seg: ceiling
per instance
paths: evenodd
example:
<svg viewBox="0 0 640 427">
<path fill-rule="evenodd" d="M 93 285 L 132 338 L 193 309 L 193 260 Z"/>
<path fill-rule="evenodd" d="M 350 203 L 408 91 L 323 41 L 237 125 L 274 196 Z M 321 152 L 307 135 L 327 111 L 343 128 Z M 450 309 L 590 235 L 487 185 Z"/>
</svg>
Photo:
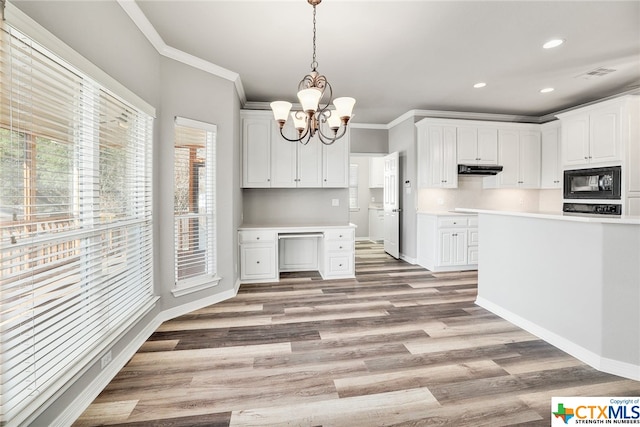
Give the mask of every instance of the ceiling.
<svg viewBox="0 0 640 427">
<path fill-rule="evenodd" d="M 366 1 L 324 0 L 317 8 L 317 51 L 318 71 L 326 76 L 333 88 L 335 96 L 354 96 L 356 100 L 354 123 L 387 125 L 409 110 L 439 110 L 538 117 L 609 96 L 635 90 L 640 86 L 640 1 Z M 247 99 L 252 104 L 282 99 L 294 102 L 298 82 L 309 71 L 312 58 L 312 7 L 304 0 L 272 1 L 217 0 L 197 1 L 138 0 L 137 5 L 166 45 L 197 57 L 238 74 Z M 614 69 L 612 73 L 599 77 L 586 78 L 584 74 L 599 68 Z M 554 38 L 565 39 L 565 44 L 553 49 L 542 49 L 543 43 Z M 473 89 L 476 82 L 487 82 L 486 88 Z M 540 89 L 554 87 L 554 92 L 542 94 Z"/>
</svg>

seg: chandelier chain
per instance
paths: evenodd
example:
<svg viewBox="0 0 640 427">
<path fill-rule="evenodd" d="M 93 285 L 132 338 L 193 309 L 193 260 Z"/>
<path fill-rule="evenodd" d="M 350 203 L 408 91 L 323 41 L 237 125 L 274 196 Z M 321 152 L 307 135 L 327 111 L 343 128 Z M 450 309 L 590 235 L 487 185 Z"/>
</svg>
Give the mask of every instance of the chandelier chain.
<svg viewBox="0 0 640 427">
<path fill-rule="evenodd" d="M 313 55 L 312 60 L 311 67 L 313 71 L 316 71 L 318 64 L 316 58 L 316 5 L 313 5 Z"/>
</svg>

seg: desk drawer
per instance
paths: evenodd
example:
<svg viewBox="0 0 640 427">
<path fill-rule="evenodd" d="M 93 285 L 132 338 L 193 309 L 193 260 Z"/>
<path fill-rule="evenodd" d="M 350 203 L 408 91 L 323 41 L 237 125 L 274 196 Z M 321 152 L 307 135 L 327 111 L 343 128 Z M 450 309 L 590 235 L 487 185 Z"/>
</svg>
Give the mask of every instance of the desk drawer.
<svg viewBox="0 0 640 427">
<path fill-rule="evenodd" d="M 438 218 L 438 226 L 442 228 L 459 228 L 468 226 L 468 218 L 464 217 L 445 217 L 441 218 Z"/>
<path fill-rule="evenodd" d="M 327 252 L 346 251 L 350 252 L 354 251 L 354 244 L 353 240 L 349 241 L 343 240 L 326 240 L 325 243 L 325 249 Z"/>
<path fill-rule="evenodd" d="M 324 232 L 325 240 L 354 240 L 354 229 L 340 229 L 338 230 L 327 230 Z"/>
<path fill-rule="evenodd" d="M 274 242 L 275 240 L 276 233 L 272 231 L 258 230 L 247 230 L 239 232 L 239 243 L 253 243 L 270 242 Z"/>
</svg>

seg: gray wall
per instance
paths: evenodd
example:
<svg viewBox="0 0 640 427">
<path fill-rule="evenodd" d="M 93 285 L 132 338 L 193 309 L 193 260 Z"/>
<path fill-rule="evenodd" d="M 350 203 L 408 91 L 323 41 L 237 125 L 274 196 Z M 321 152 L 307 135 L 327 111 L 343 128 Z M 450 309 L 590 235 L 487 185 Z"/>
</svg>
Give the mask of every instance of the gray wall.
<svg viewBox="0 0 640 427">
<path fill-rule="evenodd" d="M 385 154 L 388 153 L 388 131 L 384 129 L 375 129 L 357 128 L 358 127 L 350 129 L 350 149 L 351 153 L 381 153 Z"/>
<path fill-rule="evenodd" d="M 417 162 L 417 149 L 415 120 L 412 117 L 398 124 L 389 130 L 389 153 L 398 151 L 400 159 L 400 182 L 401 186 L 400 197 L 400 203 L 402 211 L 400 221 L 400 256 L 410 261 L 415 261 L 417 257 L 416 243 L 417 225 L 416 227 L 417 174 L 416 168 Z M 409 181 L 410 187 L 410 194 L 405 187 L 405 181 Z"/>
<path fill-rule="evenodd" d="M 301 189 L 292 188 L 270 189 L 243 189 L 244 223 L 251 224 L 287 225 L 316 224 L 347 224 L 349 219 L 349 208 L 348 189 L 327 189 L 319 188 L 313 189 L 309 188 Z M 338 199 L 339 207 L 332 206 L 332 199 Z"/>
<path fill-rule="evenodd" d="M 238 279 L 237 268 L 238 259 L 236 230 L 241 221 L 242 207 L 239 170 L 240 160 L 239 113 L 240 103 L 233 83 L 160 56 L 148 42 L 119 5 L 115 2 L 19 1 L 13 3 L 37 22 L 134 93 L 156 108 L 157 117 L 154 127 L 153 181 L 154 235 L 154 290 L 161 298 L 157 307 L 110 347 L 115 360 L 142 331 L 149 326 L 161 310 L 173 309 L 177 311 L 182 307 L 233 288 Z M 222 279 L 218 287 L 178 298 L 172 296 L 173 278 L 173 125 L 176 115 L 217 125 L 217 192 L 218 272 Z M 100 373 L 100 366 L 94 362 L 85 367 L 86 371 L 41 414 L 31 425 L 49 425 Z"/>
</svg>

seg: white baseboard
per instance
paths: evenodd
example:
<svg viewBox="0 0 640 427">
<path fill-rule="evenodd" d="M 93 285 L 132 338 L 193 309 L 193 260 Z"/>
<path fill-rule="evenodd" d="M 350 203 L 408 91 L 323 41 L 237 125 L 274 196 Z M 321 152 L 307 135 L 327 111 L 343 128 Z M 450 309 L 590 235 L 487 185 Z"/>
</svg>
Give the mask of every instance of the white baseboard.
<svg viewBox="0 0 640 427">
<path fill-rule="evenodd" d="M 240 287 L 239 278 L 232 289 L 177 307 L 158 313 L 153 320 L 128 343 L 124 350 L 117 354 L 115 358 L 99 374 L 50 425 L 54 427 L 64 427 L 72 425 L 82 414 L 109 383 L 135 354 L 138 350 L 163 322 L 216 303 L 235 297 Z"/>
<path fill-rule="evenodd" d="M 616 375 L 638 381 L 640 381 L 640 366 L 603 357 L 553 332 L 515 314 L 481 297 L 477 297 L 476 304 L 497 315 L 515 325 L 536 336 L 585 363 L 600 371 Z"/>
<path fill-rule="evenodd" d="M 400 253 L 400 259 L 406 262 L 414 265 L 417 264 L 417 259 L 412 257 L 409 257 L 404 254 Z"/>
</svg>

